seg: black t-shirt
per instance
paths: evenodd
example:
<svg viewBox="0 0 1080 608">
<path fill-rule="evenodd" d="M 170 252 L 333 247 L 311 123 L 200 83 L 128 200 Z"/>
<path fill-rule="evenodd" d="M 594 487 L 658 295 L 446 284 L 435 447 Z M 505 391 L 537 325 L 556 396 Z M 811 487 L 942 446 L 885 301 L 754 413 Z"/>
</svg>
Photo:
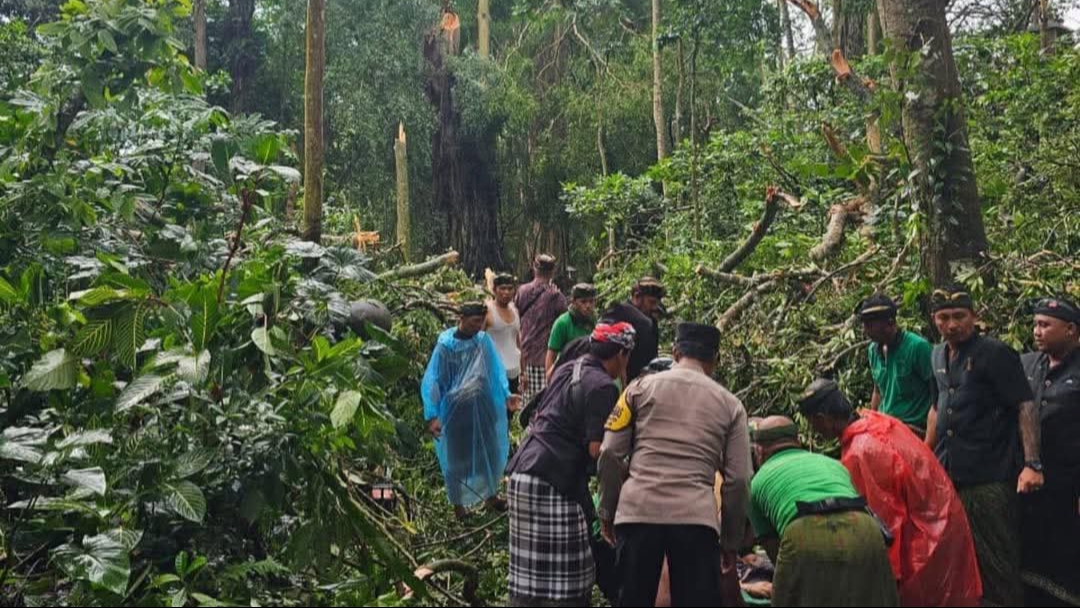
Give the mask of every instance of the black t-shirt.
<svg viewBox="0 0 1080 608">
<path fill-rule="evenodd" d="M 631 381 L 637 378 L 645 367 L 658 356 L 659 348 L 659 331 L 656 321 L 642 312 L 630 302 L 622 302 L 614 305 L 605 312 L 602 319 L 606 321 L 615 321 L 631 323 L 636 332 L 635 347 L 631 354 L 627 371 L 627 380 Z"/>
<path fill-rule="evenodd" d="M 580 386 L 576 393 L 583 398 L 579 404 L 571 395 L 571 384 L 576 362 L 560 366 L 555 370 L 529 427 L 528 434 L 508 466 L 508 473 L 528 474 L 542 479 L 554 487 L 568 499 L 577 502 L 586 497 L 588 477 L 595 472 L 595 464 L 587 451 L 589 443 L 603 441 L 605 422 L 619 397 L 618 389 L 597 358 L 590 354 L 582 356 Z"/>
<path fill-rule="evenodd" d="M 1017 352 L 1002 342 L 990 337 L 976 336 L 960 347 L 956 357 L 949 360 L 947 344 L 938 345 L 934 350 L 932 361 L 938 389 L 936 406 L 938 443 L 934 451 L 957 487 L 1003 482 L 1014 483 L 1022 464 L 1018 419 L 1020 403 L 1032 401 L 1031 388 Z"/>
<path fill-rule="evenodd" d="M 1046 469 L 1046 482 L 1048 486 L 1063 488 L 1071 487 L 1080 492 L 1080 350 L 1076 350 L 1051 370 L 1049 364 L 1049 356 L 1043 353 L 1030 353 L 1023 356 L 1024 367 L 1034 394 L 1034 401 L 1040 410 L 1041 424 L 1041 459 Z"/>
</svg>

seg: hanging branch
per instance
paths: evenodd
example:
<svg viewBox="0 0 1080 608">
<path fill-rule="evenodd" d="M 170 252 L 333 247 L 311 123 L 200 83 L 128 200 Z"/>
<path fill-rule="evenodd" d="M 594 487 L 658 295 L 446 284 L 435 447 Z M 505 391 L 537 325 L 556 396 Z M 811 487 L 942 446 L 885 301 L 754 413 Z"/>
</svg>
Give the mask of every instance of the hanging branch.
<svg viewBox="0 0 1080 608">
<path fill-rule="evenodd" d="M 450 251 L 425 262 L 413 265 L 402 266 L 379 274 L 378 278 L 384 280 L 390 280 L 406 278 L 413 278 L 434 272 L 444 266 L 452 266 L 458 263 L 460 256 L 457 251 Z"/>
</svg>

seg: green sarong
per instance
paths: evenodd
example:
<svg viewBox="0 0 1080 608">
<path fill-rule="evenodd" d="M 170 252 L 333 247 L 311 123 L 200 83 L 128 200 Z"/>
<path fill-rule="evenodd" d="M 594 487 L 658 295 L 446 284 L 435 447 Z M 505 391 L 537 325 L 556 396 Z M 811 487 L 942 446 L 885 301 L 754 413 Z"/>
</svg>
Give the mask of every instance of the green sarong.
<svg viewBox="0 0 1080 608">
<path fill-rule="evenodd" d="M 883 537 L 877 522 L 865 512 L 852 511 L 833 514 L 805 516 L 795 520 L 787 528 L 781 541 L 775 572 L 772 606 L 853 606 L 893 607 L 898 605 L 897 584 L 892 571 Z"/>
<path fill-rule="evenodd" d="M 1021 575 L 1021 545 L 1019 533 L 1019 507 L 1015 488 L 1009 484 L 997 483 L 959 488 L 958 493 L 966 511 L 971 529 L 984 592 L 984 606 L 1023 606 L 1024 596 Z"/>
</svg>

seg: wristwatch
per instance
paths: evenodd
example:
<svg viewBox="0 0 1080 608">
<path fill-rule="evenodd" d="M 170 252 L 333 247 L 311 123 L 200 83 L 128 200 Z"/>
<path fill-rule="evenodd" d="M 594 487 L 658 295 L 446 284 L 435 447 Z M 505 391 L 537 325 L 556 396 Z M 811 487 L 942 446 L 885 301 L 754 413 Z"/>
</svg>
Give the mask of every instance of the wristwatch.
<svg viewBox="0 0 1080 608">
<path fill-rule="evenodd" d="M 1042 473 L 1044 469 L 1043 465 L 1040 460 L 1033 460 L 1025 462 L 1025 467 L 1029 468 L 1038 473 Z"/>
</svg>

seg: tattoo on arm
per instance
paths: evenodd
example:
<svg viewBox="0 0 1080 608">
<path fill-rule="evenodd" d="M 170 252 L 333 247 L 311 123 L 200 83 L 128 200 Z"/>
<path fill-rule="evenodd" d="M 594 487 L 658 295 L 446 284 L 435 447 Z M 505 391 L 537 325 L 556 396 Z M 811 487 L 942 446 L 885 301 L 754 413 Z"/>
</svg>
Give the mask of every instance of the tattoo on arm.
<svg viewBox="0 0 1080 608">
<path fill-rule="evenodd" d="M 1038 408 L 1033 401 L 1027 401 L 1022 403 L 1020 407 L 1019 422 L 1022 438 L 1025 457 L 1027 461 L 1035 460 L 1039 459 L 1041 440 L 1041 426 Z"/>
</svg>

